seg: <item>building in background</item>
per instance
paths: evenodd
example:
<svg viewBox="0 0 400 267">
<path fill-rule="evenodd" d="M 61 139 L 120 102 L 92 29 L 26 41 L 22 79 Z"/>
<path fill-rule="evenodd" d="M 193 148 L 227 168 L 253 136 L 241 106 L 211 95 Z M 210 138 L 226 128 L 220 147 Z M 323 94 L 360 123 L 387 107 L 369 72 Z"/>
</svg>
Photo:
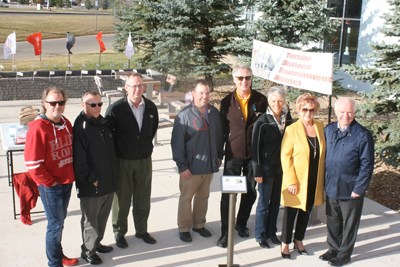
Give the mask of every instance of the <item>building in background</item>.
<svg viewBox="0 0 400 267">
<path fill-rule="evenodd" d="M 333 9 L 333 14 L 331 20 L 338 20 L 338 27 L 335 33 L 330 40 L 325 40 L 324 44 L 321 46 L 325 52 L 329 52 L 334 54 L 334 64 L 340 66 L 346 64 L 355 64 L 359 66 L 367 66 L 373 63 L 373 58 L 368 57 L 372 51 L 370 44 L 378 42 L 390 42 L 391 40 L 382 36 L 381 29 L 384 25 L 385 21 L 383 16 L 390 11 L 390 5 L 388 0 L 320 0 L 326 2 L 327 6 Z M 352 90 L 361 91 L 369 91 L 373 88 L 368 84 L 352 80 L 350 76 L 342 71 L 337 71 L 333 79 L 340 80 L 343 87 Z M 246 27 L 252 26 L 251 22 L 260 18 L 260 15 L 254 7 L 250 7 L 245 14 L 245 18 L 251 23 L 246 23 Z"/>
</svg>

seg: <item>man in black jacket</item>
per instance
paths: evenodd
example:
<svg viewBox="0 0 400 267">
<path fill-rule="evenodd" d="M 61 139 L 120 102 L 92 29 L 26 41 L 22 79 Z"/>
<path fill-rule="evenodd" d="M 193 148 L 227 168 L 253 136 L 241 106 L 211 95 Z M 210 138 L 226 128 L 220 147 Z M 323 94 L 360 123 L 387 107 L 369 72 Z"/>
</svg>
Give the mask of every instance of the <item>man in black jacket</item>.
<svg viewBox="0 0 400 267">
<path fill-rule="evenodd" d="M 94 266 L 103 262 L 96 252 L 105 253 L 112 251 L 113 247 L 103 245 L 100 243 L 103 238 L 107 222 L 111 209 L 117 176 L 116 159 L 113 137 L 107 121 L 100 115 L 102 103 L 100 94 L 96 92 L 86 92 L 82 97 L 82 102 L 83 110 L 76 119 L 73 128 L 73 159 L 77 190 L 82 213 L 81 224 L 83 243 L 81 247 L 81 257 Z"/>
<path fill-rule="evenodd" d="M 125 86 L 128 96 L 113 103 L 107 110 L 107 118 L 112 124 L 117 155 L 119 166 L 119 175 L 118 184 L 112 209 L 112 215 L 113 229 L 116 241 L 116 245 L 121 248 L 128 248 L 128 243 L 124 237 L 128 230 L 127 219 L 131 205 L 136 232 L 135 236 L 140 239 L 149 244 L 155 244 L 156 240 L 147 232 L 147 222 L 150 211 L 150 203 L 152 176 L 152 161 L 151 157 L 153 150 L 153 145 L 152 141 L 157 131 L 159 120 L 157 107 L 152 101 L 142 96 L 144 91 L 144 86 L 142 78 L 139 73 L 133 73 L 128 76 Z"/>
<path fill-rule="evenodd" d="M 243 175 L 247 177 L 247 193 L 241 195 L 241 200 L 235 227 L 240 237 L 249 237 L 249 231 L 247 224 L 251 211 L 253 205 L 256 199 L 255 183 L 252 169 L 251 156 L 251 142 L 253 125 L 260 116 L 266 111 L 267 105 L 267 99 L 263 94 L 251 89 L 252 79 L 252 70 L 246 66 L 235 66 L 232 72 L 234 82 L 236 86 L 236 90 L 224 97 L 221 101 L 220 112 L 224 134 L 225 150 L 225 156 L 224 175 Z M 218 241 L 217 245 L 221 247 L 227 247 L 228 214 L 229 208 L 229 194 L 223 193 L 221 197 L 220 209 L 221 219 L 221 236 Z"/>
</svg>

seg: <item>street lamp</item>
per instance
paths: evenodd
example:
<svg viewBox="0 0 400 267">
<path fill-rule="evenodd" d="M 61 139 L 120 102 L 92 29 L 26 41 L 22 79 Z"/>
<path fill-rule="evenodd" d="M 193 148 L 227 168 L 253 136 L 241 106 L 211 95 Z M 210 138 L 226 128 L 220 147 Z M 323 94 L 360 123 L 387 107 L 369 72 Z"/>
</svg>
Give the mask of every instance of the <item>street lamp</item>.
<svg viewBox="0 0 400 267">
<path fill-rule="evenodd" d="M 96 11 L 95 15 L 96 19 L 96 33 L 97 31 L 97 18 L 98 4 L 99 3 L 98 0 L 95 0 L 95 5 L 96 9 L 95 13 Z"/>
</svg>

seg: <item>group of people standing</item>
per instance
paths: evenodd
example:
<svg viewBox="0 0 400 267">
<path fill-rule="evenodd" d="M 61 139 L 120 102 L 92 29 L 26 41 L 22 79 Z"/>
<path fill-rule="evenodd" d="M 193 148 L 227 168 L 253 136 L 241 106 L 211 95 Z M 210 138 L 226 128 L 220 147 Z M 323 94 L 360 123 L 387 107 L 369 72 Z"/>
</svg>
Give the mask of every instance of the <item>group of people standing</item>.
<svg viewBox="0 0 400 267">
<path fill-rule="evenodd" d="M 147 232 L 147 223 L 150 211 L 150 201 L 152 177 L 152 164 L 153 140 L 157 130 L 159 121 L 157 108 L 153 102 L 143 97 L 144 85 L 140 74 L 132 73 L 127 79 L 125 86 L 127 96 L 109 106 L 105 118 L 100 114 L 103 103 L 98 92 L 93 91 L 85 92 L 81 102 L 83 110 L 77 117 L 73 126 L 63 115 L 67 98 L 63 90 L 53 87 L 44 90 L 42 97 L 43 114 L 30 123 L 25 146 L 25 163 L 32 178 L 38 186 L 48 222 L 46 233 L 46 253 L 49 266 L 54 267 L 78 265 L 78 258 L 69 258 L 64 255 L 61 243 L 62 235 L 73 183 L 76 180 L 76 189 L 82 213 L 81 222 L 82 243 L 81 248 L 81 257 L 87 262 L 94 265 L 102 264 L 102 260 L 97 253 L 107 253 L 112 251 L 114 247 L 101 244 L 110 212 L 112 208 L 112 225 L 117 247 L 123 248 L 129 247 L 125 237 L 128 230 L 128 217 L 131 205 L 137 239 L 138 238 L 149 244 L 155 244 L 156 240 Z"/>
<path fill-rule="evenodd" d="M 246 175 L 247 193 L 242 193 L 234 227 L 240 237 L 247 238 L 250 234 L 247 224 L 253 205 L 257 198 L 256 189 L 259 194 L 256 212 L 255 239 L 262 248 L 271 248 L 269 241 L 281 246 L 281 256 L 285 259 L 291 258 L 289 245 L 293 242 L 293 247 L 300 255 L 310 255 L 303 243 L 310 215 L 314 207 L 326 203 L 326 209 L 329 250 L 319 257 L 333 266 L 341 266 L 349 263 L 355 243 L 365 194 L 373 172 L 374 164 L 374 143 L 371 133 L 355 120 L 355 101 L 347 97 L 339 98 L 334 105 L 337 121 L 326 126 L 314 118 L 320 107 L 317 97 L 309 93 L 302 94 L 296 99 L 295 109 L 299 120 L 294 121 L 288 108 L 285 89 L 279 85 L 271 87 L 266 96 L 252 89 L 252 71 L 249 67 L 241 65 L 233 68 L 232 74 L 236 89 L 221 100 L 219 121 L 214 107 L 208 104 L 209 98 L 209 88 L 203 83 L 197 83 L 193 92 L 193 101 L 179 113 L 175 121 L 172 136 L 173 159 L 177 164 L 180 175 L 180 195 L 178 211 L 178 224 L 180 239 L 185 242 L 192 242 L 190 228 L 204 237 L 212 236 L 210 232 L 205 226 L 207 203 L 211 179 L 209 175 L 218 171 L 217 163 L 221 164 L 223 148 L 224 164 L 223 175 Z M 221 234 L 216 245 L 226 249 L 228 242 L 228 230 L 229 194 L 222 193 L 220 202 Z M 277 222 L 280 206 L 284 207 L 281 238 L 277 237 Z"/>
<path fill-rule="evenodd" d="M 329 250 L 319 257 L 334 266 L 340 266 L 349 262 L 356 239 L 365 192 L 371 179 L 374 163 L 374 147 L 371 133 L 355 120 L 355 102 L 349 98 L 339 98 L 334 105 L 338 121 L 330 124 L 324 129 L 323 124 L 314 118 L 319 108 L 318 98 L 308 93 L 300 95 L 295 103 L 299 120 L 294 122 L 286 102 L 286 93 L 283 87 L 273 86 L 266 96 L 252 89 L 252 71 L 248 66 L 240 65 L 233 68 L 232 74 L 236 89 L 222 99 L 219 111 L 210 104 L 210 88 L 205 80 L 197 80 L 192 91 L 192 102 L 178 113 L 173 126 L 171 142 L 172 155 L 178 169 L 180 193 L 177 218 L 179 237 L 183 242 L 192 242 L 191 230 L 206 238 L 213 235 L 205 226 L 212 174 L 218 172 L 224 158 L 223 175 L 245 175 L 248 192 L 241 195 L 235 227 L 239 236 L 245 238 L 250 236 L 247 223 L 259 191 L 256 213 L 255 239 L 262 248 L 270 248 L 270 242 L 281 246 L 281 257 L 287 259 L 291 258 L 289 246 L 292 242 L 300 254 L 308 254 L 303 242 L 310 214 L 314 206 L 326 204 Z M 101 114 L 101 96 L 96 92 L 86 92 L 82 97 L 83 110 L 76 119 L 73 127 L 63 114 L 67 99 L 64 91 L 54 87 L 45 90 L 42 97 L 43 114 L 30 123 L 25 148 L 25 163 L 39 190 L 48 221 L 46 236 L 46 253 L 49 266 L 77 265 L 78 260 L 63 255 L 61 239 L 73 182 L 75 181 L 82 211 L 81 224 L 82 237 L 81 256 L 87 262 L 96 265 L 103 262 L 97 253 L 112 252 L 112 247 L 101 244 L 109 215 L 112 209 L 112 225 L 117 247 L 129 247 L 125 237 L 128 230 L 128 216 L 131 205 L 137 238 L 154 245 L 157 241 L 148 233 L 147 224 L 150 210 L 153 140 L 158 127 L 159 117 L 155 104 L 143 96 L 144 86 L 141 75 L 133 72 L 126 80 L 125 89 L 128 95 L 109 106 L 104 118 Z M 229 194 L 222 193 L 220 202 L 221 232 L 217 245 L 226 248 L 228 241 L 228 228 Z M 281 238 L 277 237 L 277 219 L 281 204 L 284 208 Z"/>
</svg>

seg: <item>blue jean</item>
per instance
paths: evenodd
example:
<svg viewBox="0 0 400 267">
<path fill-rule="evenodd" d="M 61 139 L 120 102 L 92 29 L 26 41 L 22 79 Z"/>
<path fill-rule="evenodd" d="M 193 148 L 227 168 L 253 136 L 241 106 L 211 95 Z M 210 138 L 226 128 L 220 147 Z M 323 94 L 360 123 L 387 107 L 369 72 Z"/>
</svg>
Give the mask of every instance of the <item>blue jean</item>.
<svg viewBox="0 0 400 267">
<path fill-rule="evenodd" d="M 63 266 L 62 261 L 63 253 L 61 243 L 62 236 L 62 232 L 64 227 L 64 222 L 67 214 L 67 210 L 71 194 L 72 184 L 66 184 L 62 185 L 58 185 L 48 188 L 43 185 L 39 185 L 39 191 L 46 215 L 48 221 L 46 233 L 46 253 L 48 260 L 48 266 L 53 267 L 58 267 Z"/>
<path fill-rule="evenodd" d="M 269 166 L 263 166 L 262 170 L 263 172 L 263 182 L 257 184 L 258 188 L 259 196 L 256 211 L 255 234 L 255 239 L 260 242 L 263 238 L 267 238 L 272 235 L 276 235 L 277 229 L 276 225 L 279 211 L 282 180 L 282 172 L 274 173 Z"/>
</svg>

